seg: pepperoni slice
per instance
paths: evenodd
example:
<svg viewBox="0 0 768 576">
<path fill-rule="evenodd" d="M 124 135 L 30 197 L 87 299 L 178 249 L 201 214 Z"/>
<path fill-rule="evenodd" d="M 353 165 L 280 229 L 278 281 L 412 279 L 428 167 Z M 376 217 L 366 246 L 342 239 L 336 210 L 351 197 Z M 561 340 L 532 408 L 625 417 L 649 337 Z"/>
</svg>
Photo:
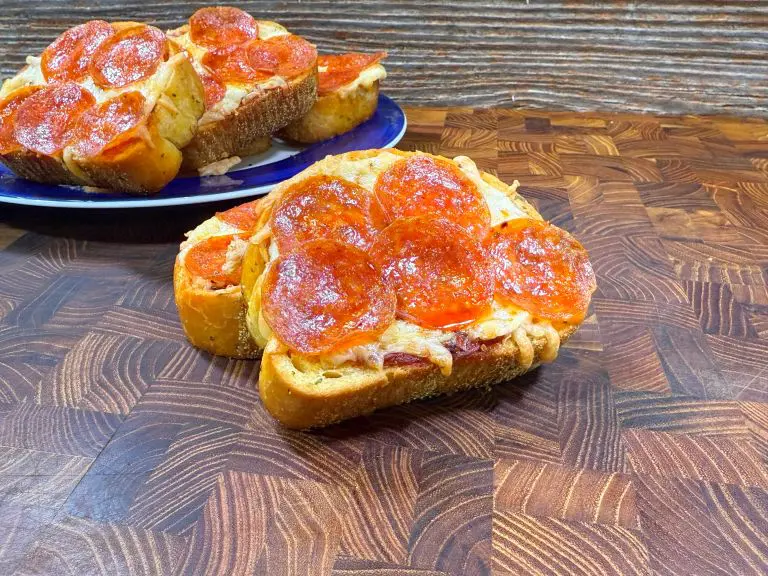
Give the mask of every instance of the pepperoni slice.
<svg viewBox="0 0 768 576">
<path fill-rule="evenodd" d="M 223 235 L 208 238 L 194 245 L 187 253 L 185 257 L 185 266 L 189 272 L 195 276 L 210 281 L 212 289 L 220 289 L 239 284 L 242 273 L 242 263 L 238 262 L 234 265 L 227 265 L 227 255 L 233 242 L 243 238 L 238 235 Z"/>
<path fill-rule="evenodd" d="M 306 241 L 316 238 L 332 239 L 348 243 L 362 249 L 368 249 L 377 231 L 371 214 L 372 195 L 366 189 L 341 178 L 324 175 L 318 175 L 300 181 L 292 186 L 285 192 L 272 212 L 270 225 L 280 250 L 284 251 Z"/>
<path fill-rule="evenodd" d="M 169 51 L 169 43 L 164 33 L 155 27 L 143 25 L 137 25 L 121 30 L 106 40 L 95 53 L 89 67 L 90 73 L 97 85 L 102 88 L 119 88 L 149 77 L 155 72 L 160 63 L 168 57 Z"/>
<path fill-rule="evenodd" d="M 495 272 L 497 298 L 519 306 L 536 316 L 555 321 L 570 322 L 580 322 L 586 314 L 591 295 L 596 288 L 595 276 L 586 251 L 581 244 L 569 234 L 553 225 L 541 221 L 522 218 L 506 222 L 493 229 L 488 240 L 489 251 Z"/>
<path fill-rule="evenodd" d="M 115 33 L 111 25 L 105 21 L 93 20 L 67 30 L 45 49 L 41 56 L 41 69 L 46 82 L 81 81 L 88 73 L 88 67 L 95 52 L 107 39 Z"/>
<path fill-rule="evenodd" d="M 226 87 L 217 74 L 213 72 L 207 71 L 206 72 L 199 74 L 204 88 L 205 103 L 206 109 L 209 109 L 221 100 L 222 100 L 226 92 Z"/>
<path fill-rule="evenodd" d="M 51 155 L 57 153 L 69 142 L 73 129 L 81 115 L 95 103 L 95 98 L 86 90 L 77 84 L 70 82 L 48 86 L 36 92 L 24 100 L 16 112 L 14 135 L 17 141 L 26 148 L 43 154 Z"/>
<path fill-rule="evenodd" d="M 258 37 L 258 26 L 256 21 L 251 15 L 235 7 L 219 6 L 202 8 L 195 12 L 189 20 L 190 30 L 190 38 L 194 43 L 207 48 L 219 48 L 243 43 Z"/>
<path fill-rule="evenodd" d="M 258 199 L 235 207 L 225 211 L 215 214 L 218 219 L 236 228 L 245 232 L 251 231 L 255 226 L 261 213 L 260 199 Z"/>
<path fill-rule="evenodd" d="M 126 91 L 86 111 L 80 118 L 74 130 L 72 139 L 75 152 L 82 157 L 95 156 L 119 137 L 138 125 L 146 116 L 144 108 L 146 102 L 142 93 L 137 91 Z"/>
<path fill-rule="evenodd" d="M 16 90 L 8 97 L 4 101 L 0 102 L 0 153 L 7 153 L 18 147 L 18 143 L 14 135 L 16 112 L 25 99 L 42 88 L 42 86 L 28 86 Z"/>
<path fill-rule="evenodd" d="M 374 193 L 389 220 L 426 214 L 432 214 L 444 217 L 464 228 L 472 234 L 480 238 L 484 237 L 489 230 L 491 218 L 487 203 L 475 184 L 456 166 L 448 161 L 423 155 L 414 155 L 396 162 L 378 177 L 374 187 Z"/>
<path fill-rule="evenodd" d="M 202 61 L 204 65 L 214 71 L 217 77 L 226 82 L 241 83 L 251 83 L 271 77 L 276 73 L 279 64 L 277 58 L 273 57 L 271 65 L 263 61 L 260 68 L 253 65 L 248 47 L 238 46 L 233 47 L 211 50 L 204 55 Z"/>
<path fill-rule="evenodd" d="M 283 78 L 290 79 L 305 73 L 313 64 L 317 58 L 316 48 L 302 37 L 290 34 L 274 36 L 266 40 L 258 40 L 249 44 L 249 52 L 252 65 L 256 69 L 275 60 L 278 64 L 275 73 Z"/>
<path fill-rule="evenodd" d="M 484 247 L 464 229 L 447 219 L 433 216 L 418 216 L 398 220 L 379 233 L 371 250 L 371 255 L 381 268 L 386 282 L 395 288 L 398 300 L 398 315 L 425 328 L 455 330 L 479 318 L 490 309 L 493 296 L 493 276 Z"/>
<path fill-rule="evenodd" d="M 383 282 L 380 273 L 366 253 L 348 244 L 325 239 L 319 239 L 304 244 L 274 261 L 268 270 L 262 286 L 262 307 L 265 319 L 278 338 L 292 350 L 308 354 L 322 353 L 373 340 L 394 321 L 396 301 L 395 293 Z"/>
<path fill-rule="evenodd" d="M 317 61 L 318 67 L 318 95 L 322 96 L 328 94 L 353 81 L 367 68 L 374 65 L 387 56 L 387 52 L 379 52 L 374 54 L 354 53 L 319 56 Z"/>
</svg>

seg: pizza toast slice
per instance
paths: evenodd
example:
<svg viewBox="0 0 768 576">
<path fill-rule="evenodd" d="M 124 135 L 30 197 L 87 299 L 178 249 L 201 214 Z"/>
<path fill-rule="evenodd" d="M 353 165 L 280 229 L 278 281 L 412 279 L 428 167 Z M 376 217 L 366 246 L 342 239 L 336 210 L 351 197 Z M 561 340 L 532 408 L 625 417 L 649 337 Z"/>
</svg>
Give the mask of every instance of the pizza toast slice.
<svg viewBox="0 0 768 576">
<path fill-rule="evenodd" d="M 317 55 L 315 47 L 304 39 L 291 33 L 278 23 L 256 19 L 239 8 L 223 6 L 201 8 L 193 14 L 185 25 L 168 33 L 189 55 L 205 86 L 206 111 L 200 119 L 197 134 L 183 151 L 185 168 L 199 170 L 218 162 L 235 163 L 237 158 L 265 151 L 271 144 L 271 134 L 308 112 L 316 99 Z"/>
<path fill-rule="evenodd" d="M 244 256 L 241 285 L 247 310 L 245 321 L 256 347 L 263 349 L 259 386 L 265 407 L 287 427 L 303 429 L 322 426 L 410 400 L 501 382 L 556 358 L 559 348 L 584 319 L 596 281 L 586 251 L 570 234 L 547 222 L 510 186 L 482 171 L 467 157 L 448 158 L 393 150 L 372 150 L 327 157 L 274 189 L 265 199 Z"/>
<path fill-rule="evenodd" d="M 188 57 L 157 28 L 136 22 L 107 22 L 95 20 L 68 29 L 44 50 L 40 57 L 29 57 L 27 66 L 12 78 L 5 81 L 0 91 L 0 160 L 20 177 L 44 183 L 86 185 L 140 194 L 155 193 L 177 175 L 182 159 L 181 149 L 192 139 L 204 109 L 203 86 Z"/>
</svg>

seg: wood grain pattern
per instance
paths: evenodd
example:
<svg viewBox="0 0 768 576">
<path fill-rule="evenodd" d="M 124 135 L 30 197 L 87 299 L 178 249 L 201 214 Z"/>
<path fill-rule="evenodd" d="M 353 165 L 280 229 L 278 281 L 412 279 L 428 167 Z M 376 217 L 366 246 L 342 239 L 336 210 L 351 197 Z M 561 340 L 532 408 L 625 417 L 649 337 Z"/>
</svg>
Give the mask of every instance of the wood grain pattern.
<svg viewBox="0 0 768 576">
<path fill-rule="evenodd" d="M 469 155 L 507 181 L 519 179 L 522 192 L 546 217 L 575 234 L 591 253 L 599 284 L 586 322 L 553 363 L 503 386 L 400 406 L 309 434 L 283 430 L 264 409 L 256 389 L 259 362 L 210 357 L 186 345 L 174 307 L 170 274 L 181 234 L 224 206 L 202 206 L 149 212 L 73 214 L 4 206 L 0 234 L 10 240 L 0 252 L 0 574 L 296 574 L 454 576 L 469 574 L 765 574 L 768 570 L 768 199 L 767 122 L 710 117 L 666 117 L 462 108 L 408 109 L 409 128 L 400 148 Z"/>
<path fill-rule="evenodd" d="M 509 105 L 583 110 L 626 111 L 665 113 L 727 113 L 758 116 L 768 111 L 768 85 L 764 80 L 768 69 L 764 58 L 766 15 L 766 2 L 709 3 L 703 0 L 634 3 L 506 2 L 499 0 L 458 0 L 426 6 L 413 0 L 363 2 L 356 0 L 330 3 L 320 0 L 293 2 L 265 0 L 235 3 L 263 19 L 276 20 L 317 44 L 321 51 L 388 50 L 386 90 L 409 105 Z M 150 3 L 97 0 L 86 5 L 63 0 L 22 2 L 6 1 L 0 27 L 3 45 L 0 74 L 11 75 L 23 64 L 26 55 L 36 55 L 65 28 L 91 18 L 147 21 L 164 28 L 177 27 L 205 2 L 177 2 L 157 0 Z M 632 128 L 649 140 L 670 136 L 681 141 L 679 145 L 668 144 L 669 155 L 679 156 L 701 148 L 698 142 L 686 143 L 688 135 L 712 135 L 695 126 L 664 134 L 655 122 Z M 587 149 L 606 154 L 620 153 L 654 154 L 641 143 L 631 142 L 622 150 L 622 140 L 604 141 L 614 135 L 588 134 Z M 758 133 L 740 133 L 738 125 L 725 127 L 725 135 L 739 134 L 745 151 L 764 152 Z M 601 118 L 594 118 L 584 128 L 600 127 Z"/>
</svg>

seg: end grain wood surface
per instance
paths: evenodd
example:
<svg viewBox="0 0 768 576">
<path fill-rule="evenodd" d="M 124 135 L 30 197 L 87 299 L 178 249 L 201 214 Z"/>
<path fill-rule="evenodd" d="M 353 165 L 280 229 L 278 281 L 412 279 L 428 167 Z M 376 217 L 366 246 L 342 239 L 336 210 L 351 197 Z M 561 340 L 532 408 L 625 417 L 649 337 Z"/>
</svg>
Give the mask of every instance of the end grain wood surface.
<svg viewBox="0 0 768 576">
<path fill-rule="evenodd" d="M 524 0 L 456 0 L 437 2 L 418 0 L 305 0 L 301 1 L 267 0 L 247 2 L 230 1 L 260 18 L 277 20 L 317 44 L 321 51 L 389 50 L 387 91 L 404 103 L 415 105 L 496 105 L 588 110 L 759 115 L 768 114 L 768 2 L 692 0 L 632 2 L 581 2 Z M 84 3 L 67 0 L 3 0 L 0 15 L 0 74 L 12 75 L 23 65 L 26 55 L 36 55 L 64 29 L 90 19 L 147 21 L 165 29 L 178 26 L 197 9 L 212 2 L 93 0 Z"/>
<path fill-rule="evenodd" d="M 400 147 L 453 156 L 465 153 L 506 181 L 520 179 L 522 192 L 549 219 L 574 233 L 590 251 L 600 285 L 586 323 L 551 365 L 496 388 L 402 406 L 310 434 L 283 430 L 265 412 L 254 387 L 259 363 L 213 358 L 186 344 L 173 304 L 171 270 L 181 233 L 224 206 L 166 210 L 87 213 L 1 207 L 0 249 L 0 574 L 270 574 L 400 575 L 545 574 L 766 574 L 768 562 L 768 123 L 727 119 L 474 110 L 468 109 L 408 109 L 409 130 Z"/>
</svg>

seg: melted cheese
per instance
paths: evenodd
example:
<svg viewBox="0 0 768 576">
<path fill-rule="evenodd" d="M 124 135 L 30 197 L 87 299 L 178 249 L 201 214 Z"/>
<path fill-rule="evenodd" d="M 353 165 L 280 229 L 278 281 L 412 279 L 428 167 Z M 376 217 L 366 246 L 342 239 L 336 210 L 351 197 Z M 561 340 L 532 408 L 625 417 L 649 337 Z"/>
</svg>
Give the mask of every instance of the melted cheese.
<svg viewBox="0 0 768 576">
<path fill-rule="evenodd" d="M 384 333 L 371 343 L 351 347 L 340 352 L 324 356 L 319 360 L 327 368 L 333 368 L 348 363 L 361 363 L 367 366 L 382 369 L 386 355 L 396 353 L 403 353 L 426 359 L 438 366 L 443 374 L 448 375 L 452 372 L 453 357 L 447 345 L 454 339 L 456 333 L 440 330 L 429 330 L 403 320 L 396 320 Z M 517 307 L 494 301 L 488 315 L 462 329 L 470 338 L 480 341 L 488 341 L 511 335 L 520 350 L 522 365 L 529 367 L 533 360 L 533 348 L 530 342 L 530 337 L 546 339 L 542 357 L 545 361 L 554 357 L 559 347 L 559 333 L 548 324 L 535 324 L 530 314 Z M 372 191 L 377 176 L 403 157 L 384 150 L 372 158 L 331 163 L 321 162 L 308 169 L 301 177 L 304 178 L 320 172 L 346 179 Z M 507 194 L 484 181 L 474 162 L 469 158 L 462 156 L 454 159 L 461 171 L 476 184 L 489 206 L 493 227 L 510 219 L 530 217 L 516 205 Z M 267 248 L 270 261 L 277 259 L 279 253 L 276 243 L 270 241 L 270 230 L 266 226 L 254 237 L 258 243 L 268 242 Z M 274 341 L 259 309 L 257 319 L 249 325 L 257 331 L 257 340 Z M 516 190 L 516 183 L 510 189 Z"/>
<path fill-rule="evenodd" d="M 355 80 L 339 88 L 337 91 L 342 96 L 354 91 L 359 87 L 369 87 L 378 81 L 386 79 L 387 75 L 385 68 L 381 64 L 377 64 L 364 69 Z"/>
</svg>

